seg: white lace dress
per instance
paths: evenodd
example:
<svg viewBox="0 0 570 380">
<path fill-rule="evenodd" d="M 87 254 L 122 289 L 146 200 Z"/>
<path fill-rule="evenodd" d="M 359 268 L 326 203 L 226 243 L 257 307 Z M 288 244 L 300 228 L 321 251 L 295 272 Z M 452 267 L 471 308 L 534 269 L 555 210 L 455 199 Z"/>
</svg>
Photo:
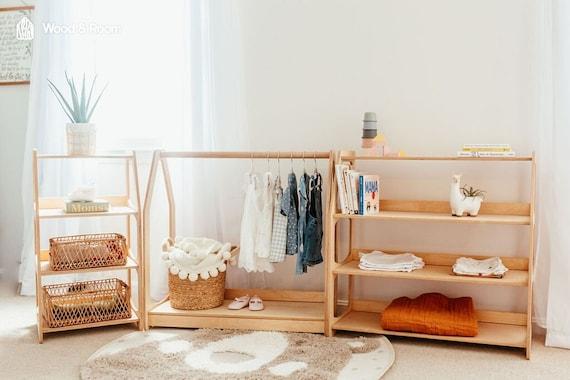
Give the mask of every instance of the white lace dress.
<svg viewBox="0 0 570 380">
<path fill-rule="evenodd" d="M 266 172 L 263 177 L 263 182 L 260 194 L 260 210 L 256 236 L 255 251 L 258 258 L 264 259 L 270 257 L 271 245 L 272 228 L 273 214 L 273 204 L 274 200 L 273 193 L 273 182 L 271 172 Z"/>
<path fill-rule="evenodd" d="M 258 257 L 256 247 L 258 230 L 260 223 L 262 206 L 261 191 L 257 174 L 248 172 L 245 176 L 245 188 L 244 186 L 245 196 L 241 226 L 240 243 L 240 252 L 238 260 L 238 267 L 250 272 L 260 272 L 262 271 L 273 272 L 274 268 L 267 258 Z"/>
</svg>

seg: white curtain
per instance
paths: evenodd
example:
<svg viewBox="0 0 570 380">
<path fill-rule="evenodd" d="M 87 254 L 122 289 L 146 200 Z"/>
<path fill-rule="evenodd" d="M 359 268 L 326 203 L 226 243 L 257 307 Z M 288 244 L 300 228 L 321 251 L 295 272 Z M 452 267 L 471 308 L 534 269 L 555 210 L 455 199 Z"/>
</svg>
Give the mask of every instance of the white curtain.
<svg viewBox="0 0 570 380">
<path fill-rule="evenodd" d="M 218 149 L 245 149 L 249 140 L 245 120 L 239 18 L 234 2 L 200 0 L 196 1 L 172 0 L 163 3 L 101 0 L 38 0 L 36 4 L 34 53 L 30 94 L 30 105 L 23 187 L 23 197 L 26 219 L 20 278 L 22 295 L 31 295 L 35 292 L 31 187 L 31 149 L 36 148 L 42 153 L 65 153 L 65 116 L 47 86 L 47 78 L 64 87 L 64 70 L 78 78 L 85 72 L 88 79 L 98 74 L 99 90 L 105 82 L 109 84 L 93 117 L 98 129 L 98 151 L 144 150 L 143 157 L 149 157 L 148 151 L 156 148 L 209 150 Z M 207 165 L 174 165 L 173 170 L 178 175 L 175 183 L 180 202 L 192 202 L 179 209 L 180 229 L 189 235 L 204 223 L 197 223 L 205 213 L 211 222 L 210 236 L 222 236 L 222 231 L 236 230 L 233 225 L 229 228 L 221 221 L 229 199 L 220 200 L 216 192 L 196 184 L 196 178 L 209 171 Z M 44 196 L 63 196 L 82 183 L 96 183 L 98 193 L 102 195 L 116 182 L 117 171 L 107 163 L 75 163 L 51 163 L 41 168 L 40 193 Z M 42 224 L 42 247 L 46 247 L 48 237 L 116 228 L 106 220 L 99 222 L 69 222 L 52 225 Z M 165 236 L 166 217 L 164 195 L 158 190 L 152 228 L 157 241 Z M 45 28 L 47 24 L 71 27 L 89 27 L 94 31 L 86 33 L 48 33 Z M 156 271 L 152 276 L 151 291 L 156 298 L 165 293 L 164 271 Z M 140 186 L 144 191 L 149 163 L 145 158 L 139 164 Z M 214 206 L 198 208 L 196 199 L 211 199 Z"/>
<path fill-rule="evenodd" d="M 570 74 L 570 3 L 562 0 L 544 1 L 542 16 L 542 44 L 540 53 L 541 67 L 541 97 L 540 106 L 541 122 L 533 139 L 536 145 L 538 169 L 538 211 L 537 215 L 538 231 L 537 241 L 536 276 L 534 292 L 536 322 L 546 329 L 546 345 L 566 348 L 570 348 L 570 300 L 567 293 L 570 288 L 570 235 L 568 231 L 568 215 L 570 215 L 570 172 L 568 157 L 570 150 Z"/>
</svg>

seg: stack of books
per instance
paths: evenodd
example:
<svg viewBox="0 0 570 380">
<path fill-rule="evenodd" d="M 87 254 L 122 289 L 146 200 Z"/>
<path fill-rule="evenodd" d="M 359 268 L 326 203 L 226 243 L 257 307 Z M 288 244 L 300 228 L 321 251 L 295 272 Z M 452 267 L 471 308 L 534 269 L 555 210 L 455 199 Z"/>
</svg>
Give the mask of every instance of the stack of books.
<svg viewBox="0 0 570 380">
<path fill-rule="evenodd" d="M 338 192 L 340 208 L 343 214 L 368 215 L 378 214 L 380 210 L 380 204 L 379 195 L 380 185 L 378 175 L 368 175 L 352 170 L 348 164 L 337 164 L 335 168 L 335 172 L 337 180 Z"/>
<path fill-rule="evenodd" d="M 516 157 L 515 152 L 511 150 L 510 144 L 464 144 L 461 151 L 456 152 L 458 157 Z"/>
</svg>

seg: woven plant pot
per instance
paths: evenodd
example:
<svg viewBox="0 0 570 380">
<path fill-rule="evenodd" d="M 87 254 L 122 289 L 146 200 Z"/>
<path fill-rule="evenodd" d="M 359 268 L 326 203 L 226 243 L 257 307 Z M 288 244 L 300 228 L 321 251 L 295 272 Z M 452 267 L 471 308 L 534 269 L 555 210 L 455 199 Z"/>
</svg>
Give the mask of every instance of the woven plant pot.
<svg viewBox="0 0 570 380">
<path fill-rule="evenodd" d="M 169 295 L 171 307 L 176 309 L 191 310 L 199 310 L 215 308 L 223 304 L 225 288 L 225 276 L 226 272 L 221 272 L 215 277 L 211 277 L 206 280 L 200 278 L 194 282 L 187 279 L 182 280 L 176 275 L 169 273 Z"/>
<path fill-rule="evenodd" d="M 93 155 L 96 151 L 96 128 L 95 124 L 89 123 L 69 123 L 66 125 L 67 139 L 67 151 L 68 155 Z"/>
</svg>

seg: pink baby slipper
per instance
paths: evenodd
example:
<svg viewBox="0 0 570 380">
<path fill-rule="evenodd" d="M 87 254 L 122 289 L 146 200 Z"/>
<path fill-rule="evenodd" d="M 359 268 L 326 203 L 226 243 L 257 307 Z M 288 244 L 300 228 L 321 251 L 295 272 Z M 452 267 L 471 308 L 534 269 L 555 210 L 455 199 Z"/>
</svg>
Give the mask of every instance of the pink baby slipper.
<svg viewBox="0 0 570 380">
<path fill-rule="evenodd" d="M 249 310 L 254 311 L 260 311 L 264 309 L 263 301 L 262 300 L 259 296 L 255 295 L 249 300 Z"/>
<path fill-rule="evenodd" d="M 250 301 L 250 297 L 247 295 L 241 297 L 235 298 L 235 300 L 228 305 L 228 309 L 233 310 L 238 310 L 243 308 L 247 306 Z M 250 308 L 251 310 L 251 305 Z"/>
</svg>

